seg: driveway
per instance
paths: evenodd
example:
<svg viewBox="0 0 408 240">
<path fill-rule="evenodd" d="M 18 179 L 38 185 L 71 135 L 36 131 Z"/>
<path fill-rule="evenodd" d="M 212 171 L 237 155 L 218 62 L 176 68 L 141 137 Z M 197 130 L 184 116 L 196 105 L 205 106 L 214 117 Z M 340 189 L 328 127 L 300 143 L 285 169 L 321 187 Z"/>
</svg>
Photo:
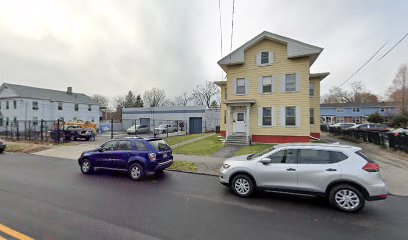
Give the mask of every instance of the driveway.
<svg viewBox="0 0 408 240">
<path fill-rule="evenodd" d="M 0 155 L 0 224 L 16 230 L 36 239 L 50 240 L 59 239 L 223 239 L 246 239 L 315 240 L 408 239 L 408 207 L 408 198 L 404 197 L 392 196 L 385 201 L 369 202 L 362 212 L 355 214 L 342 213 L 329 206 L 325 201 L 318 198 L 267 193 L 261 193 L 249 199 L 239 198 L 232 194 L 230 190 L 220 184 L 217 177 L 171 172 L 166 172 L 161 178 L 151 177 L 141 182 L 133 182 L 124 174 L 115 172 L 103 171 L 90 176 L 81 174 L 77 163 L 72 160 L 23 154 L 6 154 Z M 0 236 L 8 239 L 0 227 Z"/>
</svg>

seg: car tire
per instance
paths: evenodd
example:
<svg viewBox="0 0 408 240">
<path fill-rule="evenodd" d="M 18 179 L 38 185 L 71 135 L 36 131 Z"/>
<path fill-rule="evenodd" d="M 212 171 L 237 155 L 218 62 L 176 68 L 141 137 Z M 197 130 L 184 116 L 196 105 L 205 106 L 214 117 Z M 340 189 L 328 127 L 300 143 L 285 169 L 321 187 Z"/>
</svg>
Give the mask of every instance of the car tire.
<svg viewBox="0 0 408 240">
<path fill-rule="evenodd" d="M 81 162 L 80 168 L 82 173 L 84 174 L 88 174 L 92 173 L 94 169 L 93 168 L 90 161 L 91 160 L 85 159 Z"/>
<path fill-rule="evenodd" d="M 248 197 L 253 194 L 254 190 L 255 190 L 255 186 L 253 181 L 248 175 L 244 174 L 240 174 L 236 176 L 235 176 L 232 181 L 231 183 L 231 187 L 235 194 L 241 197 Z"/>
<path fill-rule="evenodd" d="M 160 176 L 164 175 L 164 170 L 158 170 L 160 171 L 156 171 L 155 174 L 156 176 Z"/>
<path fill-rule="evenodd" d="M 3 153 L 5 149 L 0 149 L 0 153 Z"/>
<path fill-rule="evenodd" d="M 329 197 L 329 203 L 338 209 L 345 212 L 357 212 L 364 208 L 365 204 L 365 200 L 362 192 L 354 186 L 346 184 L 342 184 L 334 187 L 330 190 Z"/>
<path fill-rule="evenodd" d="M 166 134 L 166 131 L 164 130 L 163 129 L 162 134 Z"/>
<path fill-rule="evenodd" d="M 133 164 L 129 167 L 128 172 L 129 176 L 132 180 L 137 181 L 141 180 L 144 176 L 144 171 L 143 167 L 138 163 L 134 163 L 136 164 Z"/>
</svg>

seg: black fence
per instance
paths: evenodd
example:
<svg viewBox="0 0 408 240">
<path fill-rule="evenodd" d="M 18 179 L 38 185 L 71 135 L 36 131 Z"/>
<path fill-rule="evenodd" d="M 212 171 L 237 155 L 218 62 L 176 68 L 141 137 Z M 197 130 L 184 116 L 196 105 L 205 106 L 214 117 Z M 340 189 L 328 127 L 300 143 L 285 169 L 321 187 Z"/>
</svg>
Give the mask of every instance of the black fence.
<svg viewBox="0 0 408 240">
<path fill-rule="evenodd" d="M 400 134 L 389 132 L 380 131 L 372 130 L 350 129 L 343 129 L 339 127 L 334 127 L 327 125 L 321 125 L 321 131 L 325 132 L 329 132 L 338 136 L 340 136 L 350 140 L 366 142 L 372 143 L 383 147 L 390 148 L 403 151 L 408 153 L 408 135 L 399 133 Z"/>
<path fill-rule="evenodd" d="M 19 140 L 34 141 L 40 141 L 58 143 L 63 143 L 65 138 L 63 128 L 64 122 L 59 120 L 46 120 L 31 121 L 27 120 L 17 120 L 8 122 L 5 121 L 0 123 L 0 137 L 7 140 L 14 140 L 21 141 Z"/>
</svg>

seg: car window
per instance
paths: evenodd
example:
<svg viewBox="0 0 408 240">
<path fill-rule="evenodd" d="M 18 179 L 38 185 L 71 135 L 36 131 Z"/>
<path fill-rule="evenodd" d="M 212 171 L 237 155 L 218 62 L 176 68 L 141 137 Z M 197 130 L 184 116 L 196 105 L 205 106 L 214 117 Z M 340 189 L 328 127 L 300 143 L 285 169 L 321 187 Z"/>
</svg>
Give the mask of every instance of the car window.
<svg viewBox="0 0 408 240">
<path fill-rule="evenodd" d="M 127 140 L 121 140 L 123 141 L 119 141 L 117 148 L 117 150 L 130 150 L 132 149 L 131 142 Z"/>
<path fill-rule="evenodd" d="M 105 151 L 113 151 L 117 148 L 116 147 L 118 141 L 110 141 L 106 143 L 101 146 L 101 148 Z"/>
<path fill-rule="evenodd" d="M 288 149 L 286 150 L 282 150 L 273 154 L 269 155 L 268 158 L 272 159 L 272 163 L 285 163 L 290 164 L 295 163 L 297 162 L 296 157 L 296 150 L 292 149 Z"/>
<path fill-rule="evenodd" d="M 149 150 L 147 146 L 141 141 L 135 141 L 136 149 L 139 151 L 147 151 Z"/>
<path fill-rule="evenodd" d="M 364 159 L 369 163 L 375 163 L 372 159 L 368 158 L 363 152 L 359 151 L 355 152 L 355 153 Z"/>
<path fill-rule="evenodd" d="M 330 151 L 320 150 L 306 149 L 302 149 L 301 148 L 299 157 L 300 161 L 298 161 L 302 164 L 328 164 L 332 163 L 330 153 Z"/>
<path fill-rule="evenodd" d="M 162 151 L 171 150 L 170 146 L 163 140 L 151 140 L 153 141 L 149 141 L 149 142 L 153 147 L 156 151 Z"/>
<path fill-rule="evenodd" d="M 345 154 L 341 152 L 333 151 L 331 151 L 332 157 L 332 162 L 339 162 L 344 160 L 348 158 L 349 157 Z"/>
</svg>

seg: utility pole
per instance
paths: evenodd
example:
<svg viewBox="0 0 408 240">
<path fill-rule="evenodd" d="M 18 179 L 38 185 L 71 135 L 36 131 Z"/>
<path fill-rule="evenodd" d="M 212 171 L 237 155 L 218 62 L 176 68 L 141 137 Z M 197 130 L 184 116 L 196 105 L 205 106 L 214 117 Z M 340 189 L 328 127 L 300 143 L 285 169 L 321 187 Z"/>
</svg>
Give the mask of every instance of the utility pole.
<svg viewBox="0 0 408 240">
<path fill-rule="evenodd" d="M 403 93 L 402 94 L 402 113 L 405 114 L 406 110 L 405 102 L 406 88 L 406 79 L 407 71 L 407 67 L 405 66 L 402 72 L 402 80 L 403 84 L 402 89 Z"/>
</svg>

